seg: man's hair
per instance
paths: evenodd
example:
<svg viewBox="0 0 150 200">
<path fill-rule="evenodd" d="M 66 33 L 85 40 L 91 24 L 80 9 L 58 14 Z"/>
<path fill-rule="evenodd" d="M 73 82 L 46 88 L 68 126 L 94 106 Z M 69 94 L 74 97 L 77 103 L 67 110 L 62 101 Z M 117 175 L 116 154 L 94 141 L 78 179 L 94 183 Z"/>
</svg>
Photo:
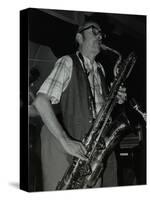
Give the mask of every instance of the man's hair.
<svg viewBox="0 0 150 200">
<path fill-rule="evenodd" d="M 99 27 L 99 25 L 98 21 L 91 19 L 89 19 L 85 21 L 80 25 L 78 26 L 77 33 L 78 33 L 83 29 L 85 28 L 87 24 L 92 23 L 94 23 L 98 25 Z"/>
</svg>

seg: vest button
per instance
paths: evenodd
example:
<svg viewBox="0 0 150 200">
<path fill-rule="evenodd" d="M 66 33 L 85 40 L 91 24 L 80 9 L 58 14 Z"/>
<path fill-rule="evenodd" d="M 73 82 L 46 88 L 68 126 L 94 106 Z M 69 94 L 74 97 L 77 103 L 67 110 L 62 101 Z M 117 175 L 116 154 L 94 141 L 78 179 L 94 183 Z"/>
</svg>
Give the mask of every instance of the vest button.
<svg viewBox="0 0 150 200">
<path fill-rule="evenodd" d="M 89 107 L 90 112 L 92 109 L 92 107 Z"/>
<path fill-rule="evenodd" d="M 92 123 L 92 120 L 89 120 L 89 123 Z"/>
</svg>

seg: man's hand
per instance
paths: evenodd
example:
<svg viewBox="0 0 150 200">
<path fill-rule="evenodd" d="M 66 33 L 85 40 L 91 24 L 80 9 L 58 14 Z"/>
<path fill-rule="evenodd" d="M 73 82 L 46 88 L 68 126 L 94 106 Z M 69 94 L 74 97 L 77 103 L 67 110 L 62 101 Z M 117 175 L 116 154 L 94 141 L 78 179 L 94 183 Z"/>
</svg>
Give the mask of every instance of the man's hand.
<svg viewBox="0 0 150 200">
<path fill-rule="evenodd" d="M 126 88 L 122 86 L 121 85 L 117 94 L 118 104 L 122 104 L 126 101 L 127 97 Z"/>
<path fill-rule="evenodd" d="M 54 112 L 51 104 L 47 96 L 43 94 L 38 94 L 33 104 L 37 110 L 41 117 L 44 123 L 47 127 L 50 132 L 51 133 L 53 134 L 63 147 L 66 152 L 67 153 L 73 156 L 75 156 L 83 160 L 87 160 L 86 154 L 86 150 L 83 144 L 80 142 L 76 140 L 70 138 L 63 129 L 63 128 L 59 122 Z"/>
<path fill-rule="evenodd" d="M 120 86 L 117 94 L 118 104 L 123 104 L 127 99 L 127 97 L 126 88 L 122 86 Z M 112 86 L 113 83 L 109 84 Z"/>
<path fill-rule="evenodd" d="M 87 151 L 83 144 L 81 142 L 71 139 L 67 137 L 61 141 L 61 143 L 65 151 L 69 154 L 78 158 L 83 159 L 81 160 L 85 160 L 87 161 L 88 159 L 86 155 Z"/>
</svg>

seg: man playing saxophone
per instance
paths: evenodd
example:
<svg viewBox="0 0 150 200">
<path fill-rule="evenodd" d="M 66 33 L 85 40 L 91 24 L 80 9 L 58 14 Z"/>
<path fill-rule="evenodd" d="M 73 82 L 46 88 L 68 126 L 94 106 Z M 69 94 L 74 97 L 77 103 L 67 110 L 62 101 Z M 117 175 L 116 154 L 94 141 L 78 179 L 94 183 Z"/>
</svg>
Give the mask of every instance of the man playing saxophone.
<svg viewBox="0 0 150 200">
<path fill-rule="evenodd" d="M 86 153 L 87 151 L 81 140 L 89 130 L 98 113 L 105 101 L 108 90 L 105 80 L 105 71 L 102 65 L 95 61 L 95 57 L 101 52 L 102 48 L 103 34 L 101 28 L 98 23 L 89 20 L 79 27 L 75 38 L 78 45 L 78 50 L 75 54 L 64 56 L 58 59 L 52 72 L 45 81 L 39 90 L 36 98 L 34 102 L 34 105 L 38 111 L 45 125 L 42 130 L 41 135 L 41 150 L 44 190 L 55 190 L 58 183 L 63 176 L 66 170 L 70 165 L 72 161 L 72 157 L 74 156 L 83 160 L 88 160 Z M 95 187 L 106 186 L 117 186 L 117 168 L 115 154 L 112 152 L 107 161 L 107 165 L 103 174 L 103 185 L 100 179 Z M 117 92 L 118 103 L 121 104 L 126 100 L 126 88 L 120 86 L 118 93 Z M 56 115 L 53 108 L 53 104 L 59 104 L 61 113 L 60 114 L 60 120 Z"/>
</svg>

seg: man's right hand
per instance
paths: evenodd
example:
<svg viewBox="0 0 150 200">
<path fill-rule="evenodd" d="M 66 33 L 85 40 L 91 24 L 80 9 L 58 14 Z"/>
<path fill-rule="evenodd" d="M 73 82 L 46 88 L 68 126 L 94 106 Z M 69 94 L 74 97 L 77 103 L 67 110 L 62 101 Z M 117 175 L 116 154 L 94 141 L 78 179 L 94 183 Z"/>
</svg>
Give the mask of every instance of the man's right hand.
<svg viewBox="0 0 150 200">
<path fill-rule="evenodd" d="M 54 112 L 51 104 L 48 98 L 45 94 L 41 94 L 40 92 L 36 98 L 33 104 L 39 113 L 44 123 L 52 134 L 56 137 L 57 140 L 61 143 L 63 147 L 66 152 L 67 153 L 73 156 L 75 156 L 83 160 L 87 160 L 88 159 L 86 156 L 86 150 L 83 144 L 79 141 L 72 139 L 66 135 L 66 134 L 58 120 Z"/>
<path fill-rule="evenodd" d="M 71 139 L 68 137 L 67 137 L 61 141 L 61 143 L 65 151 L 69 154 L 76 157 L 86 161 L 88 160 L 88 157 L 86 155 L 87 151 L 83 144 L 80 142 L 76 140 Z"/>
</svg>

